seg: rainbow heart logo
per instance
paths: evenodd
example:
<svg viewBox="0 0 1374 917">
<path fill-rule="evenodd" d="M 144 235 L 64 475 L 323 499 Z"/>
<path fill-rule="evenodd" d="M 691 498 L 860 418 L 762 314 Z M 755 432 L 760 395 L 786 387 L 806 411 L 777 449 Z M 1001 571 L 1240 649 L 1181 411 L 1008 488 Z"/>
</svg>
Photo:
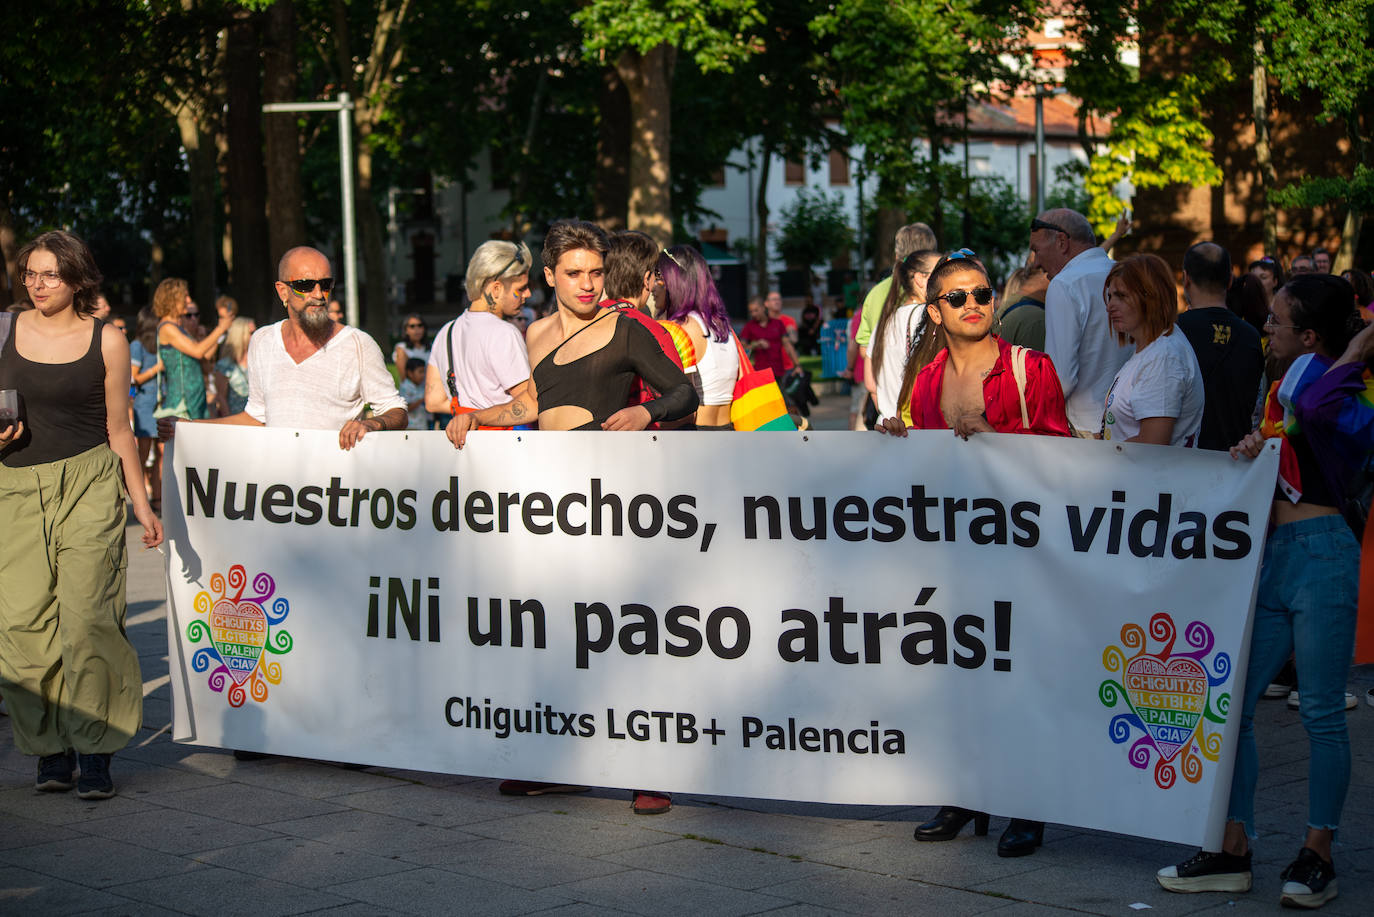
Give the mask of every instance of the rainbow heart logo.
<svg viewBox="0 0 1374 917">
<path fill-rule="evenodd" d="M 1174 652 L 1178 634 L 1171 615 L 1162 612 L 1151 617 L 1148 638 L 1145 629 L 1131 622 L 1120 630 L 1121 645 L 1109 645 L 1103 652 L 1104 669 L 1121 677 L 1104 680 L 1098 687 L 1099 700 L 1109 709 L 1123 703 L 1129 710 L 1111 717 L 1108 734 L 1115 744 L 1125 744 L 1139 729 L 1140 735 L 1130 747 L 1127 758 L 1133 766 L 1146 770 L 1154 760 L 1154 779 L 1159 788 L 1168 789 L 1181 773 L 1187 781 L 1195 783 L 1203 776 L 1203 760 L 1218 762 L 1222 743 L 1221 728 L 1229 711 L 1230 693 L 1213 693 L 1230 678 L 1231 661 L 1226 653 L 1213 654 L 1214 636 L 1209 626 L 1194 620 L 1184 630 L 1185 651 Z M 1148 650 L 1151 639 L 1161 647 L 1155 651 Z"/>
<path fill-rule="evenodd" d="M 263 571 L 252 578 L 252 593 L 246 596 L 248 577 L 243 565 L 232 565 L 226 576 L 215 572 L 210 579 L 211 591 L 200 591 L 195 597 L 194 610 L 198 617 L 187 626 L 186 635 L 190 643 L 209 642 L 192 655 L 192 669 L 197 672 L 209 671 L 208 684 L 214 691 L 225 693 L 231 707 L 241 707 L 250 697 L 259 703 L 268 699 L 268 684 L 279 684 L 282 678 L 282 664 L 269 656 L 289 653 L 294 645 L 291 635 L 280 626 L 289 613 L 289 603 L 283 596 L 275 596 L 275 580 Z"/>
</svg>

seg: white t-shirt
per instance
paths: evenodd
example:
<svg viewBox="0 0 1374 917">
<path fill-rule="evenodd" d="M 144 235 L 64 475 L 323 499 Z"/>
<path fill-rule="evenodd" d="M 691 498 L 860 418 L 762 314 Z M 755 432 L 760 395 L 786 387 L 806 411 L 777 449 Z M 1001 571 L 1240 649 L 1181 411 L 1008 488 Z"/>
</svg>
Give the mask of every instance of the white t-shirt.
<svg viewBox="0 0 1374 917">
<path fill-rule="evenodd" d="M 244 411 L 267 426 L 306 429 L 339 429 L 349 420 L 357 418 L 367 403 L 377 415 L 395 408 L 406 408 L 377 344 L 369 335 L 350 326 L 341 326 L 325 345 L 298 365 L 286 352 L 283 337 L 285 320 L 259 329 L 251 337 L 247 361 L 249 395 Z"/>
<path fill-rule="evenodd" d="M 1103 295 L 1103 284 L 1114 263 L 1101 248 L 1094 246 L 1080 253 L 1070 260 L 1049 284 L 1046 295 L 1044 352 L 1051 358 L 1064 392 L 1068 419 L 1079 431 L 1096 432 L 1101 428 L 1103 403 L 1114 376 L 1129 358 L 1133 348 L 1119 345 L 1108 321 Z"/>
<path fill-rule="evenodd" d="M 1171 333 L 1160 337 L 1132 356 L 1116 375 L 1105 401 L 1105 439 L 1121 442 L 1140 433 L 1140 420 L 1152 417 L 1176 417 L 1170 445 L 1196 448 L 1204 407 L 1204 389 L 1196 356 L 1185 335 L 1175 327 Z"/>
<path fill-rule="evenodd" d="M 880 419 L 896 417 L 901 396 L 901 384 L 906 365 L 909 342 L 912 335 L 918 332 L 925 317 L 925 303 L 915 302 L 898 307 L 884 330 L 883 361 L 877 372 L 876 383 L 876 401 Z"/>
<path fill-rule="evenodd" d="M 447 374 L 449 370 L 449 343 L 451 334 L 455 381 L 461 407 L 480 409 L 510 402 L 509 389 L 530 378 L 531 372 L 525 342 L 517 328 L 494 313 L 470 309 L 438 329 L 427 363 L 437 369 L 447 391 Z"/>
</svg>

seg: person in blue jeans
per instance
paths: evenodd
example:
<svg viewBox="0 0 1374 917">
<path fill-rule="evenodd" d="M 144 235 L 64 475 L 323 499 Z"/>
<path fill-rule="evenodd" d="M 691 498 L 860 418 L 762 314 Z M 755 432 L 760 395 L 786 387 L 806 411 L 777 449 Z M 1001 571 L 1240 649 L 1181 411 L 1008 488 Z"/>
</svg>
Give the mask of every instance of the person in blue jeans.
<svg viewBox="0 0 1374 917">
<path fill-rule="evenodd" d="M 1292 364 L 1267 398 L 1264 423 L 1230 450 L 1234 458 L 1257 456 L 1266 438 L 1281 437 L 1283 453 L 1268 538 L 1263 557 L 1241 713 L 1237 755 L 1221 851 L 1205 851 L 1156 873 L 1159 884 L 1173 892 L 1249 891 L 1259 759 L 1254 730 L 1254 713 L 1260 696 L 1292 653 L 1302 688 L 1300 715 L 1309 740 L 1309 810 L 1304 845 L 1296 858 L 1282 873 L 1281 905 L 1316 909 L 1338 894 L 1331 850 L 1350 780 L 1351 754 L 1345 716 L 1345 681 L 1351 663 L 1356 622 L 1359 546 L 1341 511 L 1346 483 L 1374 443 L 1374 412 L 1356 396 L 1364 392 L 1369 333 L 1355 334 L 1363 325 L 1355 310 L 1350 283 L 1331 275 L 1308 274 L 1295 277 L 1274 296 L 1266 325 L 1272 355 Z"/>
</svg>

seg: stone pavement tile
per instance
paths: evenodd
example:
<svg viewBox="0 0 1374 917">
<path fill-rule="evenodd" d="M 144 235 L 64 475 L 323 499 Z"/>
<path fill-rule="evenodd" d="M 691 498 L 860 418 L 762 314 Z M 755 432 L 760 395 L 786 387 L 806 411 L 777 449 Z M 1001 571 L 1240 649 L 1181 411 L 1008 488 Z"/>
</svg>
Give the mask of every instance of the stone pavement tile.
<svg viewBox="0 0 1374 917">
<path fill-rule="evenodd" d="M 343 811 L 268 824 L 267 829 L 296 837 L 303 837 L 327 844 L 386 857 L 403 855 L 412 851 L 455 844 L 473 839 L 473 835 L 408 819 L 349 809 Z"/>
<path fill-rule="evenodd" d="M 768 917 L 838 917 L 846 912 L 821 907 L 817 905 L 802 903 L 804 904 L 795 904 L 763 912 Z"/>
<path fill-rule="evenodd" d="M 230 752 L 172 741 L 167 733 L 154 737 L 155 728 L 141 731 L 127 747 L 120 752 L 120 756 L 169 767 L 182 767 L 196 773 L 222 778 L 233 774 L 235 762 Z"/>
<path fill-rule="evenodd" d="M 685 797 L 684 804 L 698 803 L 714 805 L 726 809 L 732 809 L 771 814 L 801 814 L 836 821 L 893 821 L 920 816 L 925 820 L 927 810 L 932 816 L 937 809 L 904 805 L 883 806 L 869 805 L 848 805 L 804 802 L 782 799 L 757 799 L 738 797 Z"/>
<path fill-rule="evenodd" d="M 455 786 L 478 785 L 490 783 L 492 794 L 495 795 L 496 782 L 488 778 L 410 770 L 397 768 L 369 767 L 366 772 L 385 775 L 397 779 L 428 786 Z"/>
<path fill-rule="evenodd" d="M 577 902 L 544 911 L 540 911 L 537 917 L 603 917 L 603 915 L 620 915 L 633 913 L 604 905 L 591 905 L 581 902 Z M 775 911 L 766 912 L 772 917 Z"/>
<path fill-rule="evenodd" d="M 708 914 L 718 917 L 759 913 L 787 905 L 796 899 L 735 889 L 682 877 L 637 870 L 573 882 L 553 888 L 552 892 L 597 906 L 615 907 L 635 913 L 660 917 Z"/>
<path fill-rule="evenodd" d="M 127 757 L 122 752 L 111 761 L 111 774 L 121 795 L 156 801 L 158 794 L 169 792 L 202 788 L 219 785 L 220 779 L 176 767 L 165 766 Z"/>
<path fill-rule="evenodd" d="M 523 814 L 523 810 L 513 807 L 501 797 L 491 800 L 482 800 L 447 789 L 388 780 L 389 785 L 378 789 L 335 797 L 330 800 L 357 809 L 422 821 L 443 827 L 449 827 Z"/>
<path fill-rule="evenodd" d="M 121 899 L 121 904 L 104 907 L 91 911 L 81 911 L 79 917 L 185 917 L 180 912 L 168 910 L 144 902 Z"/>
<path fill-rule="evenodd" d="M 274 757 L 258 761 L 238 762 L 232 776 L 238 782 L 303 797 L 322 799 L 397 785 L 395 779 L 384 775 L 342 767 L 334 763 L 283 757 Z"/>
<path fill-rule="evenodd" d="M 157 728 L 172 721 L 172 706 L 170 697 L 166 698 L 152 697 L 145 697 L 143 704 L 143 718 L 144 722 Z"/>
<path fill-rule="evenodd" d="M 914 881 L 847 869 L 822 874 L 759 889 L 762 893 L 855 914 L 882 915 L 938 914 L 942 917 L 961 917 L 993 911 L 1009 904 L 1004 898 L 957 889 L 938 887 Z"/>
<path fill-rule="evenodd" d="M 960 837 L 948 842 L 916 842 L 907 830 L 897 835 L 890 834 L 827 849 L 808 858 L 816 862 L 901 878 L 913 879 L 943 886 L 965 887 L 1026 871 L 1034 867 L 1026 858 L 1006 859 L 995 856 L 995 837 Z"/>
<path fill-rule="evenodd" d="M 607 859 L 577 855 L 488 838 L 477 838 L 466 842 L 442 847 L 429 847 L 403 854 L 401 858 L 411 863 L 443 869 L 528 889 L 539 889 L 574 881 L 624 871 L 625 866 Z"/>
<path fill-rule="evenodd" d="M 135 882 L 119 886 L 114 890 L 120 895 L 198 917 L 222 917 L 226 914 L 249 914 L 255 917 L 284 917 L 315 912 L 330 907 L 349 903 L 349 899 L 321 891 L 275 881 L 227 869 L 203 865 L 181 876 Z"/>
<path fill-rule="evenodd" d="M 160 805 L 226 819 L 238 823 L 253 826 L 343 811 L 343 807 L 331 803 L 235 782 L 225 782 L 211 787 L 163 794 L 157 799 Z"/>
<path fill-rule="evenodd" d="M 0 860 L 13 866 L 94 888 L 103 888 L 137 880 L 176 875 L 195 869 L 195 864 L 187 860 L 134 845 L 104 838 L 82 837 L 62 841 L 0 851 Z"/>
<path fill-rule="evenodd" d="M 1050 853 L 1057 864 L 1068 866 L 1080 865 L 1087 869 L 1095 868 L 1096 863 L 1127 860 L 1136 861 L 1153 874 L 1158 868 L 1183 861 L 1194 854 L 1197 848 L 1162 841 L 1095 831 L 1080 832 L 1071 834 L 1058 832 L 1053 825 L 1047 827 L 1045 845 L 1035 859 L 1039 862 L 1043 853 Z"/>
<path fill-rule="evenodd" d="M 694 840 L 681 840 L 604 855 L 602 859 L 643 870 L 679 876 L 738 889 L 751 890 L 834 870 L 828 865 L 769 853 Z"/>
<path fill-rule="evenodd" d="M 1171 893 L 1159 886 L 1154 877 L 1154 872 L 1166 862 L 1154 867 L 1135 861 L 1098 860 L 1087 864 L 1061 865 L 1043 851 L 1033 858 L 1036 868 L 1026 872 L 973 886 L 975 890 L 1001 894 L 1014 899 L 1101 914 L 1126 914 L 1130 904 L 1143 903 L 1151 908 L 1150 917 L 1171 917 L 1190 913 L 1210 905 L 1205 896 Z"/>
<path fill-rule="evenodd" d="M 181 855 L 268 839 L 278 836 L 271 832 L 194 812 L 160 808 L 154 810 L 88 821 L 81 828 L 89 834 L 132 844 L 170 854 Z"/>
<path fill-rule="evenodd" d="M 67 840 L 81 836 L 77 832 L 64 827 L 33 820 L 6 813 L 0 813 L 0 850 Z"/>
<path fill-rule="evenodd" d="M 350 904 L 318 911 L 311 912 L 310 917 L 402 917 L 402 912 L 382 908 L 375 904 L 357 902 Z"/>
<path fill-rule="evenodd" d="M 333 893 L 376 904 L 407 914 L 476 917 L 497 917 L 544 912 L 569 900 L 557 892 L 523 890 L 439 869 L 420 868 L 409 871 L 334 886 L 329 889 Z"/>
<path fill-rule="evenodd" d="M 274 837 L 268 839 L 203 851 L 195 856 L 196 861 L 302 886 L 317 888 L 415 868 L 414 864 L 389 857 L 378 856 L 297 837 Z"/>
<path fill-rule="evenodd" d="M 50 917 L 55 914 L 75 913 L 118 904 L 122 900 L 116 895 L 60 880 L 24 869 L 0 865 L 0 913 L 10 917 Z"/>
<path fill-rule="evenodd" d="M 1019 901 L 1015 901 L 997 909 L 992 913 L 997 917 L 1070 917 L 1079 913 L 1070 909 L 1056 907 L 1048 905 Z M 1137 913 L 1126 909 L 1109 911 L 1113 915 Z"/>
<path fill-rule="evenodd" d="M 895 827 L 881 822 L 832 822 L 822 819 L 797 816 L 769 815 L 738 810 L 717 810 L 696 815 L 688 822 L 683 832 L 746 849 L 761 847 L 768 851 L 788 856 L 795 855 L 812 858 L 821 851 L 891 834 L 894 830 L 909 831 L 904 822 Z"/>
<path fill-rule="evenodd" d="M 613 852 L 651 845 L 677 839 L 678 835 L 631 825 L 549 813 L 535 813 L 466 825 L 465 829 L 472 834 L 526 844 L 536 847 L 585 856 L 598 856 Z"/>
<path fill-rule="evenodd" d="M 151 810 L 156 808 L 148 802 L 121 795 L 102 801 L 84 801 L 79 799 L 74 792 L 60 793 L 37 792 L 29 782 L 24 787 L 0 790 L 0 813 L 7 813 L 51 825 L 69 825 L 74 826 L 91 819 Z"/>
</svg>

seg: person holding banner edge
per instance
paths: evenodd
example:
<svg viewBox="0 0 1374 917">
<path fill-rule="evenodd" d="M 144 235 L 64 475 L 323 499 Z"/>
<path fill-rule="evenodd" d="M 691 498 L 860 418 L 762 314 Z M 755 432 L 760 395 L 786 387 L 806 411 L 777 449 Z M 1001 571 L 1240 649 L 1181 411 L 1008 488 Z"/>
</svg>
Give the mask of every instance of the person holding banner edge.
<svg viewBox="0 0 1374 917">
<path fill-rule="evenodd" d="M 917 375 L 910 397 L 911 429 L 951 429 L 964 440 L 977 433 L 1011 433 L 1070 436 L 1063 392 L 1050 358 L 1043 353 L 1013 347 L 991 333 L 996 302 L 987 271 L 972 251 L 963 248 L 940 259 L 931 270 L 926 286 L 926 312 L 934 330 L 943 328 L 945 347 Z M 977 837 L 988 834 L 989 813 L 944 805 L 934 818 L 914 828 L 916 841 L 950 841 L 972 820 Z M 1044 822 L 1013 817 L 999 840 L 997 851 L 1000 858 L 1032 855 L 1043 842 Z M 899 415 L 885 418 L 876 429 L 884 434 L 906 437 L 908 429 Z"/>
<path fill-rule="evenodd" d="M 1262 425 L 1230 450 L 1233 459 L 1257 457 L 1266 438 L 1281 438 L 1280 472 L 1260 574 L 1226 827 L 1220 851 L 1201 851 L 1183 862 L 1157 871 L 1159 885 L 1172 892 L 1242 892 L 1250 890 L 1255 798 L 1259 763 L 1253 723 L 1258 699 L 1292 653 L 1302 688 L 1300 712 L 1310 749 L 1308 819 L 1303 848 L 1282 874 L 1281 905 L 1316 909 L 1338 895 L 1332 845 L 1350 781 L 1351 755 L 1345 715 L 1345 682 L 1355 637 L 1359 546 L 1340 512 L 1353 460 L 1362 460 L 1374 446 L 1374 419 L 1351 397 L 1351 411 L 1327 406 L 1321 399 L 1369 355 L 1368 334 L 1352 352 L 1351 343 L 1362 326 L 1348 282 L 1331 275 L 1298 274 L 1275 295 L 1266 326 L 1271 354 L 1291 364 L 1267 397 Z"/>
<path fill-rule="evenodd" d="M 256 426 L 283 426 L 304 429 L 339 429 L 339 447 L 346 451 L 357 445 L 368 432 L 404 429 L 408 422 L 407 411 L 375 341 L 361 330 L 332 322 L 327 313 L 327 297 L 334 284 L 329 258 L 314 248 L 301 246 L 288 250 L 279 261 L 276 292 L 288 316 L 283 321 L 257 329 L 251 340 L 248 359 L 249 399 L 242 413 L 198 422 Z M 163 439 L 173 438 L 177 417 L 159 419 L 159 433 Z M 361 417 L 364 406 L 371 405 L 372 417 Z M 341 391 L 340 380 L 348 380 L 347 391 Z"/>
</svg>

